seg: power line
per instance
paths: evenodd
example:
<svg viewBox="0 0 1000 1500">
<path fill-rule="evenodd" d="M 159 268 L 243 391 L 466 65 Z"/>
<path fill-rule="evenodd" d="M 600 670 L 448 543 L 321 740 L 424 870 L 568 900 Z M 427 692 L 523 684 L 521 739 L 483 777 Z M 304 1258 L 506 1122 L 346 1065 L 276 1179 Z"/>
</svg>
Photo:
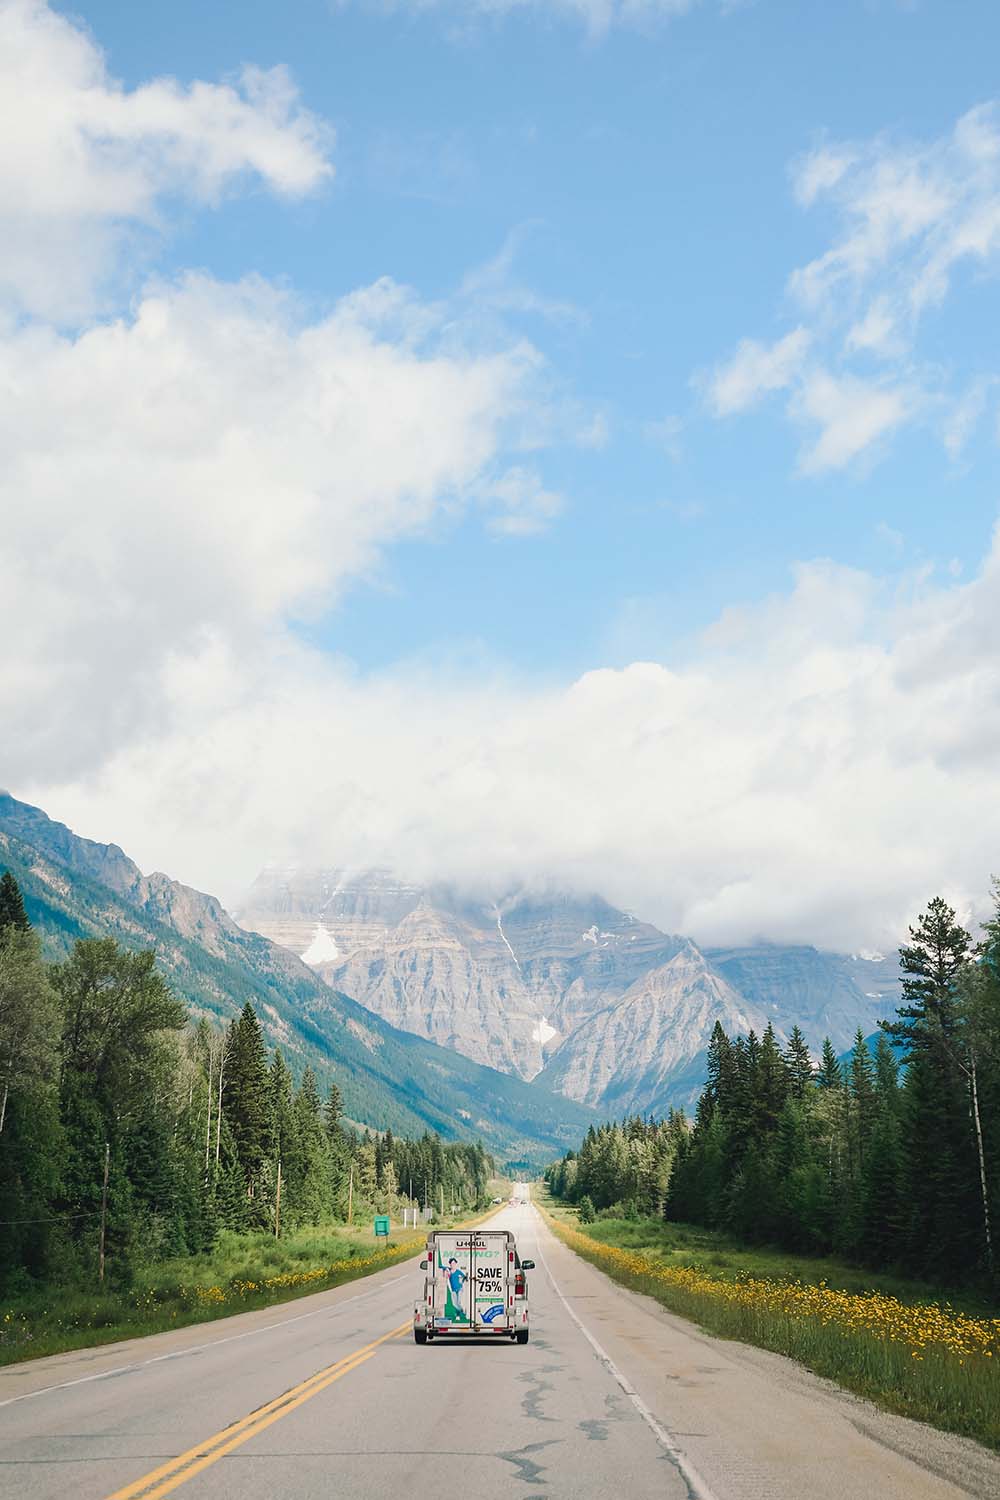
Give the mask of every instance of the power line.
<svg viewBox="0 0 1000 1500">
<path fill-rule="evenodd" d="M 7 1227 L 65 1222 L 69 1220 L 76 1220 L 100 1216 L 100 1210 L 42 1218 L 24 1219 L 4 1221 L 0 1219 L 0 1227 Z"/>
</svg>

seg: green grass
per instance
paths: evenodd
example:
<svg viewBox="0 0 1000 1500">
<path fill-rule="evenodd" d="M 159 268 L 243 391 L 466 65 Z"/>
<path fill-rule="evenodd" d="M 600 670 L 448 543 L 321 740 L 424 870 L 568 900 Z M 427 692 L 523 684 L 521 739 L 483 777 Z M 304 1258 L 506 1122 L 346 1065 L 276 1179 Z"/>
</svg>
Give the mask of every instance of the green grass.
<svg viewBox="0 0 1000 1500">
<path fill-rule="evenodd" d="M 966 1294 L 948 1301 L 938 1288 L 892 1276 L 872 1274 L 831 1259 L 789 1255 L 767 1249 L 747 1248 L 700 1228 L 651 1220 L 602 1220 L 580 1225 L 575 1212 L 539 1193 L 538 1203 L 574 1251 L 623 1284 L 658 1299 L 664 1306 L 715 1334 L 781 1353 L 886 1408 L 1000 1449 L 1000 1323 L 996 1308 Z M 951 1329 L 960 1329 L 963 1315 L 984 1327 L 995 1357 L 980 1352 L 970 1355 L 947 1344 Z M 906 1339 L 887 1337 L 894 1324 L 928 1331 Z"/>
<path fill-rule="evenodd" d="M 878 1291 L 912 1304 L 946 1301 L 949 1305 L 976 1317 L 996 1317 L 1000 1312 L 996 1304 L 966 1288 L 953 1288 L 855 1266 L 838 1259 L 742 1245 L 721 1233 L 698 1226 L 668 1222 L 658 1219 L 598 1219 L 589 1224 L 579 1224 L 577 1212 L 535 1189 L 535 1199 L 554 1218 L 584 1232 L 595 1241 L 647 1255 L 666 1265 L 698 1266 L 722 1277 L 748 1276 L 764 1278 L 796 1280 L 815 1285 L 822 1283 L 853 1293 Z"/>
<path fill-rule="evenodd" d="M 328 1226 L 301 1229 L 278 1241 L 268 1233 L 238 1234 L 222 1231 L 211 1253 L 162 1261 L 137 1272 L 132 1286 L 126 1291 L 48 1287 L 0 1303 L 0 1365 L 218 1319 L 328 1289 L 382 1269 L 415 1253 L 426 1237 L 426 1229 L 405 1230 L 395 1227 L 388 1243 L 374 1241 L 370 1219 L 362 1227 Z M 460 1223 L 476 1223 L 478 1218 L 459 1215 Z"/>
</svg>

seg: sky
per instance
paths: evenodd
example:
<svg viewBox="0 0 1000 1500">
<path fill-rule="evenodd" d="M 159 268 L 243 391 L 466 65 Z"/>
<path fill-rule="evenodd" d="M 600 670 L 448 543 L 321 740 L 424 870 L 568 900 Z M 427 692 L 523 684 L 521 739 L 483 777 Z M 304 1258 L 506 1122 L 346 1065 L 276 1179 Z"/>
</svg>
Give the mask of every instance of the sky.
<svg viewBox="0 0 1000 1500">
<path fill-rule="evenodd" d="M 494 893 L 522 883 L 595 890 L 662 926 L 709 942 L 805 941 L 848 949 L 892 945 L 932 894 L 943 892 L 971 922 L 987 912 L 998 841 L 1000 318 L 1000 12 L 987 0 L 749 0 L 311 0 L 62 5 L 0 0 L 0 629 L 0 782 L 88 836 L 119 843 L 139 861 L 235 902 L 265 861 L 383 866 Z"/>
</svg>

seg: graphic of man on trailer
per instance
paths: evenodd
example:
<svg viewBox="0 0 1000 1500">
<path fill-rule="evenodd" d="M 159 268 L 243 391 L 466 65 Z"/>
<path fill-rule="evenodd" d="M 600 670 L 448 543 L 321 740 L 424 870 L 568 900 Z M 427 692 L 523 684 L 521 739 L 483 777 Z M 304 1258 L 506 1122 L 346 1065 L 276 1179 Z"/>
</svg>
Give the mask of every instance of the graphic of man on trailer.
<svg viewBox="0 0 1000 1500">
<path fill-rule="evenodd" d="M 469 1318 L 462 1305 L 463 1288 L 468 1278 L 467 1274 L 459 1265 L 457 1259 L 453 1256 L 445 1263 L 439 1252 L 438 1267 L 444 1278 L 445 1288 L 445 1317 L 449 1323 L 469 1323 Z"/>
</svg>

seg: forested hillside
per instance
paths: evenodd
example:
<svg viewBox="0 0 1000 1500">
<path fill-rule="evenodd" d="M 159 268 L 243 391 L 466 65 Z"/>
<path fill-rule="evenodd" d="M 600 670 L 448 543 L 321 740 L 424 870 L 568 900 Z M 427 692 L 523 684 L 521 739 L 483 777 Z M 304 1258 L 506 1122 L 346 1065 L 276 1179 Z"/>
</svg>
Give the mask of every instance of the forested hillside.
<svg viewBox="0 0 1000 1500">
<path fill-rule="evenodd" d="M 579 1205 L 583 1220 L 602 1210 L 651 1214 L 727 1231 L 741 1240 L 818 1253 L 832 1251 L 872 1268 L 895 1268 L 940 1281 L 996 1276 L 994 1236 L 1000 1204 L 1000 904 L 977 944 L 939 897 L 910 930 L 910 943 L 900 950 L 903 1002 L 871 1048 L 861 1033 L 845 1064 L 826 1039 L 818 1065 L 797 1028 L 783 1049 L 769 1026 L 762 1036 L 729 1037 L 717 1025 L 709 1052 L 709 1077 L 692 1126 L 676 1114 L 662 1124 L 635 1119 L 589 1131 L 579 1153 L 571 1153 L 546 1173 L 553 1193 Z"/>
<path fill-rule="evenodd" d="M 412 1141 L 345 1128 L 341 1092 L 333 1083 L 322 1097 L 309 1066 L 296 1085 L 279 1049 L 269 1055 L 254 1007 L 248 1003 L 224 1031 L 202 1020 L 192 1028 L 187 1007 L 157 969 L 153 951 L 129 952 L 111 938 L 78 940 L 63 962 L 46 963 L 14 877 L 0 876 L 0 1291 L 7 1296 L 47 1282 L 127 1285 L 139 1265 L 209 1249 L 220 1229 L 272 1231 L 397 1209 L 404 1191 L 436 1205 L 481 1206 L 495 1164 L 480 1143 L 447 1143 L 429 1132 Z"/>
<path fill-rule="evenodd" d="M 66 958 L 77 939 L 112 937 L 129 950 L 155 949 L 158 969 L 195 1013 L 224 1026 L 250 1001 L 270 1045 L 280 1045 L 297 1077 L 308 1064 L 322 1085 L 337 1083 L 347 1115 L 356 1121 L 412 1135 L 430 1129 L 451 1140 L 477 1136 L 504 1158 L 539 1161 L 578 1138 L 592 1118 L 592 1112 L 544 1087 L 499 1072 L 395 1027 L 324 983 L 291 953 L 234 923 L 215 898 L 158 875 L 147 877 L 115 846 L 83 840 L 39 810 L 0 793 L 0 866 L 14 873 L 48 958 Z"/>
</svg>

